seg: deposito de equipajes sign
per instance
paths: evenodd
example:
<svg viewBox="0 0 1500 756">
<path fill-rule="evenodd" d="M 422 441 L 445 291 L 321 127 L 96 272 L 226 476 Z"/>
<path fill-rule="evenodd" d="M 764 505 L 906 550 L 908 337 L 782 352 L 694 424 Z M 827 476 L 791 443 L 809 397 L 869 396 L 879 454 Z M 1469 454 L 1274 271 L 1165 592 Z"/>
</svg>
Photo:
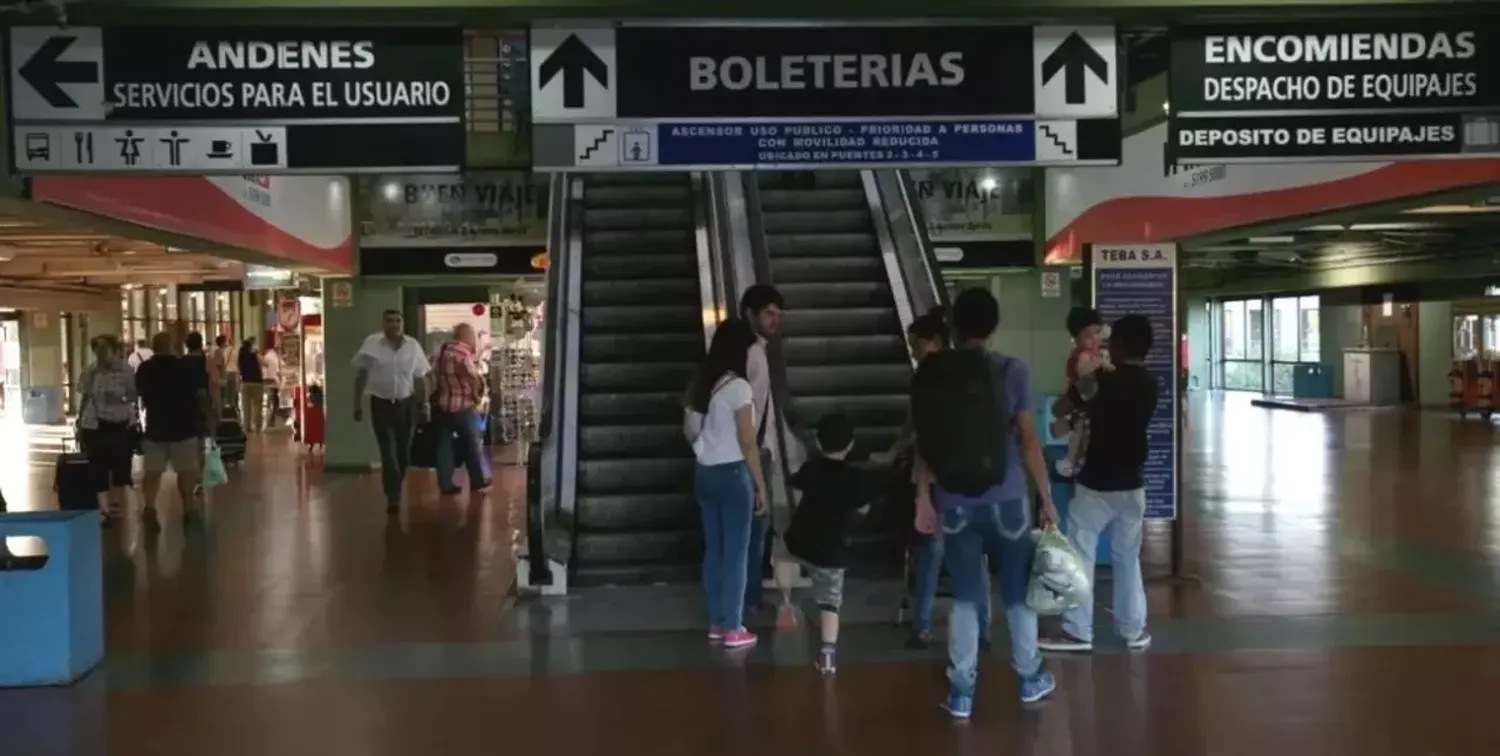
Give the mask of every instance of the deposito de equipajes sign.
<svg viewBox="0 0 1500 756">
<path fill-rule="evenodd" d="M 1173 29 L 1170 74 L 1170 101 L 1173 115 L 1262 111 L 1311 113 L 1359 110 L 1500 108 L 1500 26 L 1476 17 L 1472 22 L 1435 24 L 1412 19 L 1393 19 L 1372 23 L 1347 22 L 1195 26 Z"/>
<path fill-rule="evenodd" d="M 361 121 L 463 116 L 463 41 L 459 28 L 415 27 L 325 28 L 108 28 L 104 30 L 104 72 L 109 121 L 295 120 L 306 119 Z"/>
</svg>

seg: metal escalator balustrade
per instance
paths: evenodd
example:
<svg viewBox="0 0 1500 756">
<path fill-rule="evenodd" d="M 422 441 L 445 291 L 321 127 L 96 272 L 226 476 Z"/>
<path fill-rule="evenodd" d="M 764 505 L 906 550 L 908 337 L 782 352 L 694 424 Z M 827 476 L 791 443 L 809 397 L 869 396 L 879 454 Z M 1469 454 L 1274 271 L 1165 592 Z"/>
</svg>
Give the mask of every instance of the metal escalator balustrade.
<svg viewBox="0 0 1500 756">
<path fill-rule="evenodd" d="M 573 564 L 574 582 L 580 585 L 692 580 L 698 573 L 702 547 L 697 510 L 693 495 L 693 456 L 681 432 L 683 390 L 704 348 L 692 187 L 686 174 L 608 174 L 587 176 L 576 212 L 581 214 L 583 246 L 580 308 L 581 338 L 577 410 L 578 453 Z"/>
<path fill-rule="evenodd" d="M 760 224 L 771 282 L 783 294 L 786 306 L 778 349 L 791 402 L 782 412 L 803 435 L 826 413 L 839 410 L 851 418 L 858 430 L 852 460 L 865 460 L 870 453 L 889 448 L 906 420 L 912 370 L 899 308 L 885 264 L 871 206 L 859 172 L 817 172 L 814 183 L 798 182 L 786 174 L 766 173 L 756 178 Z M 890 521 L 871 522 L 855 536 L 855 571 L 867 574 L 899 570 L 900 542 Z"/>
</svg>

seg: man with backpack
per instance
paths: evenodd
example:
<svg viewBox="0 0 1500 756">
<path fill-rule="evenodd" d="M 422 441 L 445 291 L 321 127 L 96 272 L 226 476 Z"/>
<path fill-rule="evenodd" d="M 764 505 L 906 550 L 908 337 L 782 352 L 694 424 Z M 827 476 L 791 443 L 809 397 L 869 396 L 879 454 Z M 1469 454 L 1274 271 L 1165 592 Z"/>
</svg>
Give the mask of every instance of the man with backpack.
<svg viewBox="0 0 1500 756">
<path fill-rule="evenodd" d="M 998 566 L 999 589 L 1011 640 L 1012 664 L 1020 678 L 1020 699 L 1025 703 L 1037 702 L 1054 692 L 1057 682 L 1042 666 L 1036 613 L 1025 604 L 1032 556 L 1030 502 L 1026 478 L 1030 478 L 1040 498 L 1040 526 L 1058 523 L 1032 401 L 1029 370 L 1021 361 L 987 349 L 986 343 L 999 325 L 999 303 L 984 289 L 969 289 L 959 294 L 950 310 L 956 348 L 934 354 L 921 363 L 911 385 L 912 419 L 916 434 L 917 528 L 924 533 L 944 533 L 944 564 L 952 580 L 953 604 L 949 621 L 949 695 L 943 707 L 956 718 L 968 718 L 972 712 L 980 642 L 979 611 L 986 599 L 985 562 Z"/>
</svg>

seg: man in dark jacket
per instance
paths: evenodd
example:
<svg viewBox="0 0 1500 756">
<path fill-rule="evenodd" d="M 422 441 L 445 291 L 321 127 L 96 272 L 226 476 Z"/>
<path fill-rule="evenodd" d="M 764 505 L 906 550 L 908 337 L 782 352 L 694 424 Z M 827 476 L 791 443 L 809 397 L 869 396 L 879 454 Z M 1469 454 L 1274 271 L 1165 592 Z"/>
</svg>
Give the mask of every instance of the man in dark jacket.
<svg viewBox="0 0 1500 756">
<path fill-rule="evenodd" d="M 244 340 L 238 352 L 237 363 L 240 375 L 240 389 L 243 426 L 247 433 L 259 432 L 263 425 L 264 379 L 254 337 Z"/>
</svg>

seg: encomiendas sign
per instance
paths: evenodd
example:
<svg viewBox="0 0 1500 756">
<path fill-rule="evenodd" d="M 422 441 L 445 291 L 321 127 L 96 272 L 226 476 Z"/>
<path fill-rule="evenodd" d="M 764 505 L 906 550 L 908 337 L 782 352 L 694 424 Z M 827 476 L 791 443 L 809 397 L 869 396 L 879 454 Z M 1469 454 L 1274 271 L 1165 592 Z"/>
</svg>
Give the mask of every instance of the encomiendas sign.
<svg viewBox="0 0 1500 756">
<path fill-rule="evenodd" d="M 1454 108 L 1500 106 L 1500 29 L 1446 25 L 1439 27 L 1396 20 L 1375 25 L 1346 23 L 1192 27 L 1173 31 L 1171 70 L 1171 105 L 1174 113 L 1273 111 L 1326 111 Z"/>
<path fill-rule="evenodd" d="M 107 29 L 104 67 L 111 120 L 145 120 L 328 119 L 358 121 L 462 116 L 463 112 L 463 63 L 461 37 L 457 29 L 387 28 L 328 30 L 260 28 L 243 30 L 159 29 L 144 31 Z"/>
</svg>

